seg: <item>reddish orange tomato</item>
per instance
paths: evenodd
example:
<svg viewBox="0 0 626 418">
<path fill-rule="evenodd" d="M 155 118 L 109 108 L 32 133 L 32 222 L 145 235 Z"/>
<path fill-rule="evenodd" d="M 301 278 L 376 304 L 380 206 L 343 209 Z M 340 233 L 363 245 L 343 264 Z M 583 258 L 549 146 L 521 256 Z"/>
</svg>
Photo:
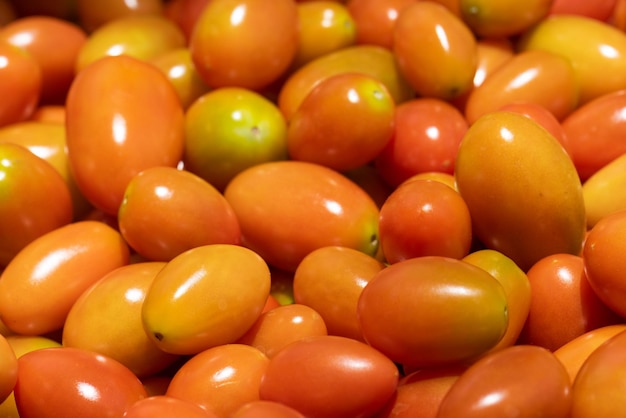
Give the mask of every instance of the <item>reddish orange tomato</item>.
<svg viewBox="0 0 626 418">
<path fill-rule="evenodd" d="M 40 66 L 32 55 L 18 47 L 5 41 L 0 41 L 0 85 L 0 89 L 5 97 L 0 103 L 0 127 L 28 119 L 32 115 L 39 103 L 42 85 L 42 72 Z"/>
<path fill-rule="evenodd" d="M 418 98 L 404 102 L 396 107 L 394 118 L 394 131 L 393 135 L 385 147 L 378 155 L 375 161 L 375 167 L 388 184 L 395 188 L 410 177 L 423 172 L 433 172 L 453 173 L 457 150 L 464 135 L 468 128 L 468 124 L 464 116 L 459 110 L 449 103 L 440 99 L 432 98 Z"/>
<path fill-rule="evenodd" d="M 549 13 L 550 15 L 559 14 L 570 14 L 584 16 L 602 21 L 606 21 L 610 18 L 612 13 L 618 2 L 618 0 L 601 0 L 591 3 L 584 0 L 553 0 L 550 7 Z"/>
<path fill-rule="evenodd" d="M 32 417 L 51 418 L 59 415 L 101 418 L 115 416 L 122 416 L 131 405 L 147 396 L 146 392 L 139 379 L 126 367 L 114 360 L 90 351 L 75 348 L 59 347 L 36 350 L 25 354 L 18 359 L 18 382 L 15 388 L 15 400 L 20 417 L 27 418 Z"/>
<path fill-rule="evenodd" d="M 286 72 L 295 56 L 298 46 L 298 14 L 296 4 L 293 0 L 273 0 L 271 4 L 250 0 L 222 0 L 208 2 L 197 19 L 189 44 L 192 58 L 202 79 L 211 87 L 219 87 L 234 86 L 258 90 L 270 85 Z"/>
<path fill-rule="evenodd" d="M 344 73 L 324 79 L 308 94 L 290 120 L 287 132 L 287 144 L 289 155 L 293 160 L 306 161 L 326 166 L 339 171 L 351 170 L 373 161 L 390 140 L 394 127 L 395 103 L 385 86 L 375 78 L 357 73 Z"/>
<path fill-rule="evenodd" d="M 167 396 L 195 403 L 221 418 L 227 418 L 243 405 L 249 402 L 260 399 L 259 388 L 268 366 L 269 360 L 263 353 L 254 347 L 242 344 L 225 344 L 200 352 L 185 362 L 175 373 L 166 392 Z"/>
<path fill-rule="evenodd" d="M 358 301 L 357 312 L 362 331 L 366 341 L 394 361 L 411 368 L 439 366 L 462 362 L 482 354 L 496 345 L 504 335 L 508 322 L 506 294 L 502 285 L 488 272 L 467 262 L 440 256 L 425 256 L 405 260 L 391 265 L 377 273 L 364 288 Z"/>
<path fill-rule="evenodd" d="M 18 364 L 16 355 L 12 347 L 4 336 L 0 335 L 0 403 L 4 402 L 9 396 L 13 390 L 17 381 L 18 373 Z"/>
<path fill-rule="evenodd" d="M 622 317 L 626 319 L 626 306 L 623 301 L 626 296 L 626 287 L 622 279 L 624 270 L 626 266 L 625 261 L 620 255 L 624 247 L 624 237 L 626 237 L 626 210 L 620 210 L 599 220 L 587 234 L 584 245 L 582 255 L 584 263 L 584 268 L 590 285 L 600 299 L 612 310 Z"/>
<path fill-rule="evenodd" d="M 82 221 L 73 223 L 56 229 L 38 238 L 23 249 L 2 272 L 0 283 L 0 315 L 7 326 L 15 332 L 26 335 L 40 335 L 61 329 L 69 311 L 76 300 L 86 289 L 109 272 L 128 263 L 129 257 L 129 250 L 121 235 L 110 227 L 100 222 L 92 221 Z"/>
<path fill-rule="evenodd" d="M 305 416 L 296 410 L 288 406 L 278 402 L 259 400 L 249 402 L 243 405 L 230 416 L 233 418 L 305 418 Z"/>
<path fill-rule="evenodd" d="M 517 416 L 547 416 L 557 418 L 568 418 L 572 399 L 571 386 L 568 375 L 563 366 L 553 354 L 545 348 L 529 345 L 517 345 L 489 354 L 470 366 L 452 385 L 441 402 L 437 416 L 438 418 L 467 417 L 500 417 L 508 415 Z"/>
<path fill-rule="evenodd" d="M 31 116 L 30 120 L 41 122 L 49 122 L 58 123 L 64 125 L 65 123 L 65 105 L 42 105 L 37 107 Z"/>
<path fill-rule="evenodd" d="M 310 336 L 327 335 L 327 328 L 322 317 L 312 308 L 306 305 L 293 303 L 274 308 L 262 314 L 252 326 L 237 342 L 253 346 L 263 352 L 270 359 L 289 343 Z"/>
<path fill-rule="evenodd" d="M 165 3 L 164 6 L 164 15 L 176 23 L 184 33 L 187 43 L 191 37 L 195 24 L 199 17 L 203 9 L 210 0 L 173 0 Z"/>
<path fill-rule="evenodd" d="M 27 51 L 40 65 L 42 80 L 40 102 L 45 103 L 63 104 L 71 83 L 74 77 L 74 64 L 80 51 L 87 39 L 87 35 L 81 27 L 67 20 L 50 16 L 28 16 L 13 21 L 0 29 L 0 39 L 4 40 Z"/>
<path fill-rule="evenodd" d="M 239 224 L 233 209 L 220 192 L 205 180 L 189 172 L 171 167 L 153 167 L 142 171 L 132 178 L 127 187 L 118 214 L 118 222 L 121 233 L 132 248 L 147 259 L 157 261 L 168 261 L 187 250 L 204 245 L 213 244 L 239 244 L 241 234 Z"/>
<path fill-rule="evenodd" d="M 356 27 L 356 43 L 382 46 L 391 50 L 393 46 L 393 33 L 397 19 L 401 12 L 408 6 L 416 2 L 417 0 L 348 0 L 346 3 L 348 10 L 354 20 Z"/>
<path fill-rule="evenodd" d="M 626 0 L 615 0 L 615 4 L 613 8 L 607 21 L 613 26 L 623 31 L 626 30 Z M 611 0 L 607 0 L 610 2 Z"/>
<path fill-rule="evenodd" d="M 515 0 L 459 0 L 459 8 L 462 19 L 477 35 L 483 38 L 495 38 L 508 37 L 522 33 L 543 19 L 548 15 L 552 0 L 533 0 L 522 3 Z"/>
<path fill-rule="evenodd" d="M 562 120 L 575 109 L 578 103 L 578 83 L 573 66 L 566 58 L 551 52 L 539 50 L 532 50 L 518 53 L 507 61 L 485 79 L 483 83 L 472 91 L 467 100 L 465 111 L 466 118 L 470 124 L 477 120 L 480 116 L 499 109 L 508 104 L 518 102 L 530 102 L 539 104 L 545 107 L 554 114 L 557 119 Z"/>
<path fill-rule="evenodd" d="M 145 14 L 154 15 L 159 15 L 163 13 L 163 2 L 160 0 L 137 0 L 130 2 L 123 0 L 110 0 L 105 3 L 88 0 L 75 0 L 78 20 L 81 26 L 89 32 L 93 31 L 104 24 L 115 19 L 132 15 L 141 15 Z"/>
<path fill-rule="evenodd" d="M 477 65 L 476 39 L 470 30 L 461 19 L 443 5 L 428 1 L 417 1 L 404 9 L 397 19 L 393 33 L 393 51 L 397 59 L 400 70 L 414 90 L 422 96 L 444 99 L 451 99 L 460 95 L 472 87 Z"/>
<path fill-rule="evenodd" d="M 70 223 L 73 215 L 72 201 L 68 185 L 59 172 L 48 162 L 35 155 L 28 148 L 12 143 L 5 143 L 0 141 L 0 266 L 5 266 L 25 247 L 33 241 L 45 234 Z"/>
<path fill-rule="evenodd" d="M 590 286 L 584 268 L 583 257 L 569 254 L 556 254 L 542 259 L 535 263 L 527 273 L 531 287 L 530 310 L 524 329 L 520 337 L 520 342 L 542 346 L 553 351 L 579 336 L 594 329 L 624 321 L 601 301 Z"/>
<path fill-rule="evenodd" d="M 624 114 L 626 110 L 626 90 L 619 90 L 601 96 L 581 106 L 575 110 L 566 118 L 562 122 L 562 127 L 566 135 L 571 156 L 582 181 L 584 181 L 608 163 L 626 152 L 626 142 L 623 137 L 626 130 L 626 118 Z"/>
<path fill-rule="evenodd" d="M 564 366 L 568 372 L 571 382 L 573 383 L 581 367 L 592 352 L 612 337 L 626 330 L 626 324 L 622 323 L 602 327 L 589 331 L 565 344 L 553 352 L 554 354 Z"/>
<path fill-rule="evenodd" d="M 236 213 L 242 232 L 242 243 L 259 254 L 271 265 L 277 268 L 293 272 L 302 259 L 313 250 L 328 245 L 339 245 L 353 248 L 374 256 L 378 248 L 378 207 L 367 193 L 350 180 L 330 168 L 307 162 L 297 161 L 277 161 L 257 165 L 240 173 L 229 183 L 224 194 Z M 315 228 L 303 228 L 304 225 L 315 225 Z"/>
<path fill-rule="evenodd" d="M 622 416 L 626 411 L 626 403 L 622 395 L 625 389 L 626 353 L 626 332 L 622 331 L 609 339 L 592 352 L 579 370 L 572 386 L 572 403 L 570 417 L 575 418 L 587 418 L 603 416 L 609 417 Z"/>
<path fill-rule="evenodd" d="M 318 336 L 301 339 L 287 346 L 270 359 L 259 389 L 260 399 L 283 403 L 310 418 L 371 417 L 386 404 L 395 392 L 399 373 L 395 364 L 375 349 L 364 343 L 349 338 L 336 336 Z M 307 367 L 302 367 L 302 361 L 306 361 Z"/>
<path fill-rule="evenodd" d="M 152 65 L 128 56 L 103 57 L 79 73 L 71 86 L 66 105 L 67 144 L 70 162 L 77 184 L 84 195 L 94 206 L 110 214 L 117 214 L 128 182 L 136 173 L 153 166 L 175 166 L 181 161 L 184 144 L 184 113 L 176 92 L 164 74 Z M 98 106 L 92 106 L 96 101 Z"/>
<path fill-rule="evenodd" d="M 457 191 L 440 182 L 429 180 L 412 180 L 398 186 L 387 199 L 380 209 L 379 230 L 381 248 L 386 261 L 391 264 L 411 258 L 434 255 L 460 259 L 469 253 L 472 242 L 472 228 L 469 210 L 463 199 Z"/>
<path fill-rule="evenodd" d="M 293 294 L 295 302 L 309 306 L 321 315 L 330 335 L 342 336 L 359 340 L 363 340 L 357 316 L 357 303 L 363 288 L 375 274 L 384 268 L 384 264 L 373 257 L 357 250 L 339 246 L 326 246 L 313 251 L 302 260 L 295 271 L 293 279 Z"/>
<path fill-rule="evenodd" d="M 136 402 L 127 409 L 124 414 L 124 418 L 157 418 L 165 416 L 192 418 L 219 418 L 219 416 L 205 409 L 193 402 L 181 400 L 170 396 L 157 395 L 147 397 Z"/>
</svg>

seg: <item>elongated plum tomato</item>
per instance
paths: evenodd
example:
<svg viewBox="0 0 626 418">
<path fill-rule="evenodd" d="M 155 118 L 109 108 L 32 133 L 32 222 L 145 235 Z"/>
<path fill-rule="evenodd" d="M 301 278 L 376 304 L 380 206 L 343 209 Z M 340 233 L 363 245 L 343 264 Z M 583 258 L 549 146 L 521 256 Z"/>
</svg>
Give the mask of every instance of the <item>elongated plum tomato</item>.
<svg viewBox="0 0 626 418">
<path fill-rule="evenodd" d="M 58 228 L 68 224 L 72 221 L 73 211 L 71 197 L 67 183 L 51 164 L 35 155 L 28 149 L 20 145 L 9 143 L 0 143 L 0 266 L 5 266 L 25 247 L 39 237 Z"/>
<path fill-rule="evenodd" d="M 358 317 L 365 340 L 395 362 L 414 368 L 447 365 L 467 361 L 486 352 L 497 344 L 504 335 L 508 322 L 507 302 L 504 288 L 492 275 L 480 268 L 460 260 L 438 256 L 425 256 L 408 259 L 391 265 L 375 275 L 362 291 L 358 304 Z"/>
<path fill-rule="evenodd" d="M 124 195 L 125 189 L 130 179 L 140 171 L 153 166 L 166 166 L 175 167 L 181 161 L 184 144 L 184 118 L 183 109 L 176 92 L 164 74 L 153 65 L 128 56 L 115 56 L 101 58 L 78 73 L 69 91 L 66 106 L 67 144 L 70 164 L 78 186 L 88 200 L 97 208 L 109 214 L 116 215 Z"/>
<path fill-rule="evenodd" d="M 50 418 L 62 415 L 100 418 L 115 416 L 122 416 L 131 405 L 147 396 L 146 392 L 140 380 L 127 368 L 120 363 L 110 358 L 91 351 L 66 347 L 37 349 L 18 358 L 18 382 L 14 391 L 19 416 L 23 418 Z"/>
<path fill-rule="evenodd" d="M 142 318 L 145 330 L 159 347 L 165 351 L 175 354 L 194 354 L 212 347 L 233 342 L 242 336 L 259 317 L 268 297 L 270 288 L 270 271 L 263 259 L 257 254 L 245 247 L 229 244 L 212 244 L 193 248 L 175 257 L 158 273 L 146 294 L 142 309 Z"/>
<path fill-rule="evenodd" d="M 199 246 L 211 244 L 240 244 L 240 228 L 234 212 L 222 194 L 214 187 L 203 179 L 189 172 L 171 167 L 153 167 L 142 171 L 132 178 L 127 187 L 118 214 L 119 230 L 132 248 L 147 259 L 155 261 L 168 261 L 185 251 Z"/>
<path fill-rule="evenodd" d="M 302 259 L 313 250 L 328 245 L 340 245 L 356 249 L 371 255 L 376 254 L 378 246 L 378 207 L 366 192 L 346 177 L 329 168 L 312 163 L 299 161 L 280 161 L 256 165 L 237 175 L 226 188 L 224 194 L 236 213 L 242 232 L 242 243 L 259 254 L 271 265 L 277 268 L 293 272 Z"/>
<path fill-rule="evenodd" d="M 535 24 L 539 22 L 548 15 L 552 0 L 532 0 L 521 3 L 515 0 L 501 0 L 497 1 L 481 0 L 459 0 L 460 16 L 472 31 L 482 38 L 503 38 L 522 33 Z"/>
<path fill-rule="evenodd" d="M 468 206 L 472 218 L 474 234 L 487 248 L 498 250 L 512 259 L 525 271 L 541 258 L 556 253 L 580 254 L 586 228 L 585 210 L 581 183 L 571 159 L 558 141 L 536 122 L 518 113 L 502 111 L 495 111 L 480 117 L 468 130 L 462 141 L 457 155 L 455 175 L 458 190 Z"/>
<path fill-rule="evenodd" d="M 252 0 L 224 0 L 207 3 L 197 20 L 189 42 L 192 58 L 201 77 L 210 87 L 236 86 L 253 90 L 259 90 L 271 84 L 286 72 L 295 56 L 298 44 L 298 14 L 296 4 L 293 0 L 275 0 L 269 3 Z"/>
<path fill-rule="evenodd" d="M 109 272 L 128 263 L 129 257 L 129 248 L 118 231 L 98 221 L 82 221 L 66 225 L 44 235 L 32 242 L 19 253 L 3 271 L 0 280 L 0 316 L 5 324 L 15 332 L 26 335 L 40 335 L 61 329 L 71 307 L 85 290 Z"/>
<path fill-rule="evenodd" d="M 309 418 L 371 417 L 385 405 L 395 392 L 399 374 L 396 365 L 377 350 L 366 344 L 349 338 L 336 336 L 318 336 L 305 338 L 290 344 L 270 359 L 259 389 L 260 399 L 279 402 L 295 409 Z M 302 361 L 306 361 L 307 367 L 302 367 Z"/>
<path fill-rule="evenodd" d="M 476 417 L 529 416 L 540 416 L 558 418 L 568 418 L 572 399 L 571 384 L 566 370 L 553 353 L 544 348 L 530 345 L 516 345 L 491 353 L 479 360 L 462 373 L 449 389 L 442 401 L 438 413 L 437 418 Z"/>
<path fill-rule="evenodd" d="M 16 355 L 12 347 L 4 336 L 0 335 L 0 403 L 4 402 L 13 390 L 17 381 L 17 370 L 18 364 Z"/>
</svg>

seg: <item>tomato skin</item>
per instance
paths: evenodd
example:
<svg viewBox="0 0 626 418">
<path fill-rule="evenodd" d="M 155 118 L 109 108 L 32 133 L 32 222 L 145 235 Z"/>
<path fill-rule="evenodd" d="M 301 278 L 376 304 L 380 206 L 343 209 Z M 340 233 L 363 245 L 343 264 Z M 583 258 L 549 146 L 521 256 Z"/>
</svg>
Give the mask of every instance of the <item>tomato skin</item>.
<svg viewBox="0 0 626 418">
<path fill-rule="evenodd" d="M 618 2 L 617 0 L 603 0 L 597 1 L 592 4 L 586 1 L 560 0 L 553 0 L 550 9 L 549 14 L 553 15 L 564 14 L 571 14 L 584 16 L 596 19 L 600 21 L 607 21 L 611 16 L 611 14 Z"/>
<path fill-rule="evenodd" d="M 376 350 L 364 343 L 348 338 L 336 336 L 320 336 L 306 338 L 290 344 L 270 359 L 259 389 L 260 399 L 280 402 L 295 409 L 310 418 L 368 417 L 380 410 L 392 396 L 396 388 L 399 374 L 395 364 Z M 302 360 L 306 358 L 306 367 L 302 367 Z"/>
<path fill-rule="evenodd" d="M 262 400 L 248 402 L 243 405 L 233 413 L 232 418 L 305 418 L 305 416 L 296 410 L 281 403 Z"/>
<path fill-rule="evenodd" d="M 35 110 L 40 100 L 42 82 L 42 72 L 36 60 L 25 51 L 5 41 L 0 41 L 0 58 L 4 64 L 0 69 L 0 89 L 7 96 L 0 104 L 0 127 L 28 119 Z"/>
<path fill-rule="evenodd" d="M 439 418 L 460 417 L 545 416 L 557 418 L 568 418 L 572 399 L 571 385 L 567 373 L 562 365 L 551 352 L 544 348 L 530 345 L 517 345 L 489 354 L 470 366 L 452 385 L 442 401 L 437 416 Z"/>
<path fill-rule="evenodd" d="M 59 416 L 101 417 L 122 416 L 128 407 L 147 396 L 140 380 L 128 369 L 116 361 L 90 351 L 74 348 L 61 347 L 57 348 L 46 348 L 26 353 L 18 359 L 18 382 L 15 389 L 15 398 L 20 418 L 43 418 Z"/>
<path fill-rule="evenodd" d="M 584 181 L 583 186 L 583 193 L 587 216 L 587 226 L 590 230 L 600 220 L 604 217 L 620 210 L 626 209 L 626 152 L 620 156 L 609 162 Z"/>
<path fill-rule="evenodd" d="M 13 390 L 17 381 L 18 373 L 18 363 L 16 354 L 10 344 L 4 336 L 0 335 L 0 403 L 3 403 L 9 396 Z"/>
<path fill-rule="evenodd" d="M 378 208 L 373 200 L 357 185 L 332 169 L 312 163 L 291 160 L 259 164 L 240 173 L 229 184 L 224 193 L 239 219 L 242 232 L 242 243 L 258 253 L 272 266 L 292 273 L 305 255 L 322 246 L 339 245 L 353 248 L 374 256 L 378 247 Z M 316 229 L 302 228 L 307 225 L 315 225 Z"/>
<path fill-rule="evenodd" d="M 247 345 L 234 343 L 217 346 L 198 353 L 185 362 L 175 373 L 166 392 L 167 396 L 195 403 L 221 418 L 227 418 L 243 405 L 260 399 L 259 390 L 261 382 L 269 364 L 269 360 L 262 352 L 255 348 Z"/>
<path fill-rule="evenodd" d="M 189 42 L 192 58 L 202 79 L 212 88 L 231 86 L 247 88 L 253 90 L 260 90 L 278 79 L 288 68 L 296 53 L 298 45 L 298 14 L 296 4 L 293 0 L 277 0 L 272 2 L 270 8 L 266 3 L 253 0 L 220 0 L 207 2 L 197 20 Z"/>
<path fill-rule="evenodd" d="M 548 15 L 552 0 L 533 0 L 522 3 L 512 0 L 497 1 L 481 0 L 459 0 L 459 7 L 461 17 L 477 36 L 484 38 L 504 38 L 522 33 L 544 19 Z"/>
<path fill-rule="evenodd" d="M 72 221 L 73 211 L 70 192 L 66 182 L 51 164 L 35 155 L 28 149 L 20 145 L 12 143 L 4 143 L 0 142 L 0 157 L 2 161 L 0 168 L 0 266 L 6 266 L 25 247 L 39 237 L 60 227 L 67 225 Z"/>
<path fill-rule="evenodd" d="M 156 418 L 166 416 L 192 418 L 218 418 L 218 415 L 212 413 L 192 402 L 186 401 L 169 396 L 158 395 L 147 397 L 136 402 L 127 409 L 124 414 L 124 418 Z"/>
<path fill-rule="evenodd" d="M 241 235 L 238 221 L 232 208 L 220 192 L 203 179 L 189 172 L 170 167 L 152 167 L 142 171 L 132 178 L 127 187 L 118 214 L 118 222 L 121 233 L 132 248 L 147 259 L 155 261 L 168 261 L 187 250 L 203 245 L 216 244 L 239 244 Z"/>
<path fill-rule="evenodd" d="M 110 271 L 127 264 L 129 259 L 129 249 L 119 232 L 98 221 L 82 221 L 65 225 L 38 238 L 23 249 L 5 268 L 0 279 L 0 315 L 7 326 L 15 332 L 26 335 L 39 335 L 61 329 L 68 313 L 76 299 L 90 286 Z"/>
<path fill-rule="evenodd" d="M 393 31 L 398 17 L 403 10 L 408 6 L 416 2 L 416 0 L 347 0 L 346 5 L 356 24 L 356 43 L 382 46 L 391 50 L 393 46 Z"/>
<path fill-rule="evenodd" d="M 396 21 L 393 33 L 393 51 L 397 59 L 400 70 L 414 90 L 421 96 L 450 99 L 458 96 L 472 87 L 474 76 L 477 66 L 476 39 L 468 27 L 453 13 L 443 5 L 428 1 L 417 1 L 404 9 Z M 417 49 L 414 45 L 421 45 Z"/>
<path fill-rule="evenodd" d="M 380 210 L 379 229 L 381 248 L 386 261 L 391 264 L 414 257 L 437 255 L 460 259 L 469 253 L 472 242 L 472 228 L 469 210 L 463 199 L 457 191 L 440 182 L 432 180 L 409 180 L 396 188 L 383 204 Z"/>
<path fill-rule="evenodd" d="M 405 260 L 391 265 L 377 273 L 364 288 L 358 302 L 358 317 L 365 340 L 395 362 L 414 368 L 448 365 L 465 361 L 482 354 L 497 344 L 504 335 L 508 322 L 506 294 L 501 284 L 485 270 L 460 260 L 438 256 L 425 256 Z"/>
<path fill-rule="evenodd" d="M 163 11 L 163 2 L 159 0 L 139 0 L 132 2 L 128 2 L 124 0 L 111 0 L 104 3 L 100 3 L 87 0 L 75 0 L 78 20 L 81 26 L 90 33 L 109 21 L 119 18 L 135 15 L 160 15 Z"/>
<path fill-rule="evenodd" d="M 96 207 L 110 214 L 117 214 L 126 186 L 133 176 L 144 169 L 154 166 L 176 166 L 182 158 L 184 143 L 184 113 L 176 92 L 162 72 L 152 65 L 128 56 L 102 57 L 77 75 L 69 91 L 66 106 L 67 145 L 70 163 L 78 186 L 88 200 Z M 97 108 L 91 105 L 98 101 Z"/>
</svg>

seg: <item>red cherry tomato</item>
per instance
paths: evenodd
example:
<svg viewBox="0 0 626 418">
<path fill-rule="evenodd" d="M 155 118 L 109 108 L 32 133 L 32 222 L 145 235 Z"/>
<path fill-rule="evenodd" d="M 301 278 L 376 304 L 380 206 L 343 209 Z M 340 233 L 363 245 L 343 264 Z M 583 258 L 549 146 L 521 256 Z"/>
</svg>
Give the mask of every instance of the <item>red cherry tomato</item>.
<svg viewBox="0 0 626 418">
<path fill-rule="evenodd" d="M 409 5 L 416 2 L 418 0 L 350 0 L 346 2 L 348 10 L 353 18 L 356 26 L 356 43 L 382 46 L 391 50 L 393 46 L 393 32 L 397 18 L 404 9 Z"/>
</svg>

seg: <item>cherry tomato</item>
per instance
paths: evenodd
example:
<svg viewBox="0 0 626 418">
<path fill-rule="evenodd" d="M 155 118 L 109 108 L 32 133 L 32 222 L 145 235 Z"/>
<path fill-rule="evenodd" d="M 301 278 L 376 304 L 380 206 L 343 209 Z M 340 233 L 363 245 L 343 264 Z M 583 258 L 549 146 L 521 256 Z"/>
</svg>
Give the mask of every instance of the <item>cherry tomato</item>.
<svg viewBox="0 0 626 418">
<path fill-rule="evenodd" d="M 4 402 L 9 396 L 13 390 L 17 381 L 18 373 L 18 364 L 16 354 L 4 335 L 0 335 L 0 403 Z"/>
<path fill-rule="evenodd" d="M 293 281 L 293 293 L 295 302 L 309 306 L 321 315 L 327 328 L 328 334 L 342 336 L 364 341 L 360 328 L 357 316 L 357 308 L 358 300 L 363 288 L 375 274 L 384 268 L 384 264 L 373 257 L 354 249 L 338 246 L 327 246 L 315 250 L 308 254 L 299 264 L 294 274 Z"/>
<path fill-rule="evenodd" d="M 448 99 L 458 96 L 472 87 L 477 64 L 476 39 L 464 22 L 443 5 L 428 1 L 417 1 L 404 9 L 398 16 L 393 33 L 393 52 L 397 59 L 399 68 L 413 89 L 421 96 Z"/>
<path fill-rule="evenodd" d="M 171 167 L 153 167 L 142 171 L 132 178 L 128 185 L 118 213 L 118 220 L 120 231 L 125 239 L 134 250 L 148 259 L 156 261 L 168 261 L 185 251 L 199 246 L 211 244 L 239 244 L 241 234 L 239 224 L 233 209 L 220 192 L 203 179 L 189 172 Z"/>
<path fill-rule="evenodd" d="M 201 77 L 210 87 L 239 87 L 259 90 L 279 79 L 288 69 L 296 54 L 298 46 L 298 12 L 294 0 L 273 0 L 271 4 L 250 0 L 222 0 L 208 2 L 197 19 L 189 44 L 192 58 Z"/>
<path fill-rule="evenodd" d="M 80 190 L 94 206 L 110 214 L 117 214 L 126 186 L 133 176 L 144 169 L 154 166 L 175 166 L 181 161 L 184 145 L 184 113 L 176 92 L 164 74 L 153 65 L 128 56 L 112 56 L 102 58 L 79 73 L 71 86 L 66 104 L 67 112 L 67 145 L 71 167 Z"/>
<path fill-rule="evenodd" d="M 158 395 L 147 397 L 136 402 L 127 409 L 124 414 L 124 418 L 157 418 L 165 416 L 192 418 L 219 418 L 219 416 L 205 409 L 193 402 L 186 401 L 169 396 Z"/>
<path fill-rule="evenodd" d="M 403 10 L 408 6 L 416 2 L 418 0 L 349 0 L 345 3 L 356 25 L 356 43 L 367 45 L 376 45 L 387 48 L 391 50 L 393 46 L 393 32 L 398 17 Z"/>
<path fill-rule="evenodd" d="M 74 0 L 76 4 L 76 9 L 78 20 L 81 26 L 89 32 L 93 32 L 97 28 L 110 21 L 128 16 L 148 14 L 149 15 L 159 15 L 163 13 L 163 2 L 160 0 L 137 0 L 130 2 L 123 0 L 110 0 L 106 2 L 94 2 L 90 0 Z"/>
<path fill-rule="evenodd" d="M 551 5 L 549 14 L 554 15 L 567 14 L 584 16 L 596 19 L 600 21 L 607 21 L 610 17 L 613 10 L 618 2 L 617 0 L 602 0 L 592 3 L 582 0 L 553 0 Z"/>
<path fill-rule="evenodd" d="M 495 71 L 486 78 L 482 84 L 474 89 L 468 97 L 465 109 L 466 118 L 470 124 L 474 122 L 482 115 L 500 109 L 505 105 L 518 102 L 529 102 L 541 105 L 550 111 L 557 119 L 562 120 L 575 109 L 578 103 L 578 83 L 574 67 L 567 59 L 555 53 L 539 50 L 531 50 L 519 53 L 505 62 Z"/>
<path fill-rule="evenodd" d="M 228 244 L 213 244 L 193 248 L 172 259 L 157 275 L 147 291 L 142 308 L 142 318 L 145 330 L 162 350 L 176 354 L 194 354 L 215 346 L 234 342 L 244 334 L 259 317 L 267 299 L 270 287 L 270 271 L 262 258 L 251 250 L 240 246 Z M 207 301 L 207 294 L 212 296 Z"/>
<path fill-rule="evenodd" d="M 40 66 L 42 80 L 40 100 L 43 103 L 51 103 L 60 104 L 64 102 L 71 83 L 74 77 L 75 63 L 81 49 L 87 40 L 87 35 L 83 29 L 67 20 L 49 16 L 28 16 L 13 21 L 0 29 L 0 39 L 4 40 L 27 51 L 37 62 Z"/>
<path fill-rule="evenodd" d="M 288 406 L 278 402 L 260 400 L 249 402 L 243 405 L 230 416 L 233 418 L 305 418 L 305 416 L 296 410 Z"/>
<path fill-rule="evenodd" d="M 508 322 L 506 294 L 503 287 L 491 274 L 480 268 L 460 260 L 438 256 L 425 256 L 400 261 L 385 268 L 375 275 L 364 288 L 358 301 L 357 312 L 362 331 L 366 341 L 395 362 L 411 367 L 426 367 L 448 365 L 468 360 L 484 353 L 496 345 L 504 335 Z"/>
<path fill-rule="evenodd" d="M 529 345 L 516 345 L 490 354 L 479 360 L 462 373 L 452 385 L 441 402 L 437 417 L 442 418 L 463 416 L 468 417 L 536 416 L 560 418 L 568 418 L 572 399 L 571 386 L 568 375 L 563 366 L 553 354 L 545 348 Z"/>
<path fill-rule="evenodd" d="M 15 390 L 15 398 L 20 418 L 44 418 L 61 416 L 101 417 L 122 416 L 131 405 L 147 396 L 140 380 L 127 368 L 113 359 L 85 350 L 74 348 L 61 347 L 36 350 L 23 355 L 18 360 L 18 380 Z"/>
<path fill-rule="evenodd" d="M 40 99 L 42 84 L 42 72 L 40 66 L 32 55 L 18 47 L 13 45 L 6 41 L 0 41 L 0 89 L 5 97 L 0 103 L 0 127 L 28 119 L 36 109 Z"/>
<path fill-rule="evenodd" d="M 608 163 L 593 174 L 583 184 L 583 192 L 587 217 L 587 226 L 590 230 L 601 219 L 606 216 L 626 208 L 626 152 Z"/>
<path fill-rule="evenodd" d="M 61 329 L 69 311 L 74 303 L 85 290 L 109 272 L 128 263 L 129 257 L 129 250 L 121 235 L 109 226 L 97 221 L 82 221 L 69 224 L 47 233 L 29 244 L 7 265 L 0 277 L 0 315 L 7 326 L 15 332 L 26 335 L 40 335 Z"/>
<path fill-rule="evenodd" d="M 317 248 L 329 245 L 339 245 L 353 248 L 374 256 L 378 247 L 378 207 L 365 191 L 348 179 L 332 169 L 312 163 L 299 161 L 280 161 L 260 164 L 243 171 L 230 182 L 224 194 L 236 213 L 242 232 L 242 243 L 258 253 L 271 265 L 277 268 L 293 272 L 304 257 Z M 306 225 L 315 225 L 315 229 L 302 227 Z"/>
<path fill-rule="evenodd" d="M 375 166 L 382 176 L 392 187 L 396 187 L 413 175 L 425 172 L 437 171 L 452 174 L 458 148 L 462 139 L 468 128 L 468 124 L 461 112 L 449 103 L 440 99 L 430 98 L 417 98 L 405 102 L 396 107 L 394 119 L 394 134 L 383 150 L 378 155 L 375 161 Z"/>
<path fill-rule="evenodd" d="M 460 259 L 469 253 L 472 241 L 472 223 L 469 211 L 463 199 L 457 191 L 440 182 L 429 180 L 413 180 L 398 186 L 388 198 L 380 209 L 379 230 L 381 248 L 386 261 L 391 264 L 414 257 L 434 255 Z"/>
<path fill-rule="evenodd" d="M 548 15 L 553 0 L 533 0 L 522 3 L 515 0 L 494 1 L 486 0 L 459 0 L 460 13 L 462 18 L 472 30 L 479 36 L 486 38 L 508 37 L 522 33 L 541 21 Z"/>
<path fill-rule="evenodd" d="M 336 336 L 318 336 L 305 338 L 288 345 L 270 359 L 260 384 L 259 393 L 261 399 L 279 402 L 295 409 L 310 418 L 369 417 L 381 409 L 391 398 L 396 388 L 399 373 L 395 364 L 375 349 L 364 343 L 349 338 Z"/>
<path fill-rule="evenodd" d="M 36 239 L 58 228 L 68 224 L 72 221 L 73 212 L 71 196 L 68 185 L 59 172 L 48 162 L 37 156 L 27 148 L 17 144 L 0 141 L 0 266 L 5 266 L 25 247 Z"/>
<path fill-rule="evenodd" d="M 357 73 L 343 73 L 328 78 L 322 81 L 308 94 L 290 120 L 287 132 L 287 144 L 289 155 L 293 160 L 308 161 L 329 167 L 339 171 L 351 170 L 373 161 L 390 140 L 394 127 L 395 103 L 385 86 L 375 78 Z"/>
<path fill-rule="evenodd" d="M 180 367 L 173 377 L 165 395 L 175 398 L 195 403 L 219 417 L 224 418 L 229 417 L 244 404 L 260 399 L 259 389 L 269 364 L 268 358 L 259 350 L 251 346 L 242 344 L 225 344 L 208 349 L 197 354 L 192 357 Z"/>
</svg>

